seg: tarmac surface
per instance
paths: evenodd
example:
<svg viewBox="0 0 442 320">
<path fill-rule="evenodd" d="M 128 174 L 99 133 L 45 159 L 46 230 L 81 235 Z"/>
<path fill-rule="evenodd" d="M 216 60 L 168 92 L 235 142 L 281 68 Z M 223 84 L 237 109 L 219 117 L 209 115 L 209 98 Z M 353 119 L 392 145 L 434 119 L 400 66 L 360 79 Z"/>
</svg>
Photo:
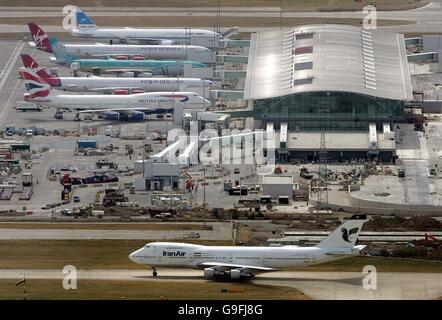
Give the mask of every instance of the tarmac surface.
<svg viewBox="0 0 442 320">
<path fill-rule="evenodd" d="M 442 11 L 441 0 L 435 0 L 427 5 L 417 9 L 393 11 L 381 11 L 377 12 L 377 19 L 412 21 L 416 23 L 409 24 L 380 27 L 398 32 L 441 32 L 442 28 L 441 9 Z M 221 12 L 221 17 L 273 18 L 321 18 L 344 19 L 360 19 L 364 16 L 362 11 L 346 12 L 289 12 L 285 11 L 280 13 L 279 7 L 224 7 Z M 196 17 L 213 17 L 215 20 L 217 16 L 217 8 L 196 7 L 192 8 L 157 8 L 141 7 L 137 8 L 117 7 L 102 7 L 98 8 L 83 8 L 84 11 L 93 11 L 90 16 L 104 16 L 115 17 L 121 16 L 122 10 L 125 16 L 162 17 L 177 17 L 181 16 Z M 0 17 L 6 17 L 10 18 L 15 17 L 60 17 L 64 16 L 60 7 L 1 7 L 0 13 Z M 7 25 L 0 25 L 0 33 L 21 32 L 27 32 L 27 26 L 18 26 L 11 28 Z M 259 26 L 259 21 L 255 27 L 241 28 L 241 32 L 252 32 L 261 31 L 275 28 L 263 28 Z M 44 26 L 45 30 L 52 32 L 59 31 L 57 32 L 65 31 L 61 26 L 50 29 Z M 213 25 L 206 28 L 212 29 Z"/>
<path fill-rule="evenodd" d="M 440 273 L 395 273 L 389 272 L 377 273 L 377 279 L 372 282 L 378 287 L 374 289 L 366 289 L 362 286 L 364 274 L 356 272 L 304 272 L 280 271 L 256 276 L 252 281 L 257 284 L 275 285 L 293 287 L 316 299 L 332 300 L 337 299 L 373 299 L 377 300 L 412 299 L 436 299 L 442 295 L 442 277 Z M 78 287 L 81 288 L 81 280 L 92 280 L 155 281 L 175 281 L 208 282 L 203 278 L 201 270 L 176 269 L 157 269 L 159 276 L 155 278 L 151 275 L 150 270 L 111 270 L 93 269 L 84 270 L 77 270 Z M 61 270 L 13 269 L 0 269 L 0 279 L 22 279 L 26 272 L 26 279 L 63 279 L 64 275 Z"/>
<path fill-rule="evenodd" d="M 58 229 L 0 229 L 0 240 L 112 240 L 132 240 L 155 239 L 159 240 L 174 239 L 184 239 L 192 232 L 197 233 L 201 236 L 197 239 L 204 240 L 230 240 L 231 236 L 230 223 L 210 223 L 214 230 L 88 230 Z M 101 228 L 98 225 L 97 229 Z"/>
</svg>

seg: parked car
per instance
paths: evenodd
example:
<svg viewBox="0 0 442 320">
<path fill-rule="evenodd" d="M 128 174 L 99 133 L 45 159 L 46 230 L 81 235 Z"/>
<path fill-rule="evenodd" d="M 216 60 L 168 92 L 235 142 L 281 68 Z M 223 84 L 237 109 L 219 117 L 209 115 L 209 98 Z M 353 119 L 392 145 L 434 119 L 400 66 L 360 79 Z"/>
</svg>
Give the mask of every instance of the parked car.
<svg viewBox="0 0 442 320">
<path fill-rule="evenodd" d="M 73 202 L 80 202 L 80 196 L 76 195 L 73 197 Z"/>
<path fill-rule="evenodd" d="M 73 216 L 73 214 L 72 210 L 68 209 L 62 209 L 61 214 L 65 216 Z"/>
<path fill-rule="evenodd" d="M 405 170 L 403 169 L 399 169 L 398 173 L 398 177 L 400 178 L 404 178 L 405 176 Z"/>
</svg>

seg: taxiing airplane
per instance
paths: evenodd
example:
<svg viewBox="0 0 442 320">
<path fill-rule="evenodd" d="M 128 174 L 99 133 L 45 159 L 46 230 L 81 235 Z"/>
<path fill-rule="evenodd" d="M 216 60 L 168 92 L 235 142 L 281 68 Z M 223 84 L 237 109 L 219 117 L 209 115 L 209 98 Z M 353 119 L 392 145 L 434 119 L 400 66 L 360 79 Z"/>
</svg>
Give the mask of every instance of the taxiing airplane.
<svg viewBox="0 0 442 320">
<path fill-rule="evenodd" d="M 358 255 L 365 245 L 355 245 L 360 231 L 366 219 L 366 215 L 354 215 L 317 245 L 310 247 L 287 246 L 275 247 L 207 246 L 182 243 L 156 242 L 147 244 L 143 247 L 129 255 L 129 259 L 135 263 L 148 265 L 153 268 L 153 275 L 157 276 L 156 267 L 187 268 L 204 269 L 204 278 L 211 279 L 228 276 L 232 279 L 250 278 L 259 273 L 288 269 L 323 263 Z"/>
<path fill-rule="evenodd" d="M 202 68 L 207 66 L 205 64 L 195 61 L 156 60 L 129 60 L 107 59 L 78 59 L 73 56 L 66 54 L 63 45 L 55 39 L 49 37 L 48 39 L 58 63 L 70 65 L 71 69 L 94 73 L 92 74 L 109 73 L 124 75 L 133 74 L 133 76 L 138 76 L 139 74 L 146 73 L 151 75 L 174 76 L 179 76 L 184 74 L 184 66 L 189 65 L 193 68 Z"/>
<path fill-rule="evenodd" d="M 22 54 L 21 57 L 25 68 L 31 72 L 37 75 L 50 85 L 58 90 L 78 92 L 91 92 L 114 93 L 117 91 L 124 90 L 134 93 L 162 91 L 179 91 L 183 88 L 202 88 L 209 91 L 213 81 L 194 78 L 131 78 L 109 77 L 98 77 L 94 76 L 88 77 L 58 77 L 48 74 L 44 68 L 40 67 L 38 63 L 28 54 Z"/>
<path fill-rule="evenodd" d="M 81 113 L 100 114 L 104 115 L 106 119 L 113 120 L 118 120 L 120 114 L 122 117 L 135 118 L 141 120 L 140 115 L 147 113 L 173 113 L 176 107 L 182 107 L 188 109 L 197 109 L 204 110 L 210 106 L 210 101 L 193 92 L 155 92 L 124 95 L 69 95 L 58 93 L 57 90 L 53 90 L 51 86 L 36 74 L 25 70 L 22 74 L 26 87 L 29 93 L 25 95 L 25 101 L 32 101 L 45 106 L 57 108 L 59 110 L 73 110 L 78 111 L 77 116 Z"/>
<path fill-rule="evenodd" d="M 165 28 L 161 29 L 143 28 L 98 28 L 94 21 L 85 13 L 81 9 L 77 7 L 76 16 L 76 26 L 71 30 L 71 34 L 75 36 L 105 40 L 111 43 L 128 43 L 126 42 L 139 43 L 170 44 L 178 44 L 185 43 L 189 44 L 202 43 L 200 41 L 212 43 L 214 47 L 220 38 L 226 38 L 239 32 L 237 27 L 231 28 L 220 34 L 213 31 L 201 29 L 181 28 Z"/>
<path fill-rule="evenodd" d="M 94 44 L 64 44 L 58 41 L 66 55 L 70 55 L 77 58 L 113 58 L 121 60 L 142 60 L 147 59 L 170 60 L 185 60 L 196 61 L 206 63 L 211 63 L 215 62 L 215 56 L 210 49 L 201 46 L 185 45 L 116 45 Z M 33 40 L 30 44 L 41 50 L 52 53 L 53 51 L 50 44 L 48 35 L 35 23 L 27 23 Z"/>
</svg>

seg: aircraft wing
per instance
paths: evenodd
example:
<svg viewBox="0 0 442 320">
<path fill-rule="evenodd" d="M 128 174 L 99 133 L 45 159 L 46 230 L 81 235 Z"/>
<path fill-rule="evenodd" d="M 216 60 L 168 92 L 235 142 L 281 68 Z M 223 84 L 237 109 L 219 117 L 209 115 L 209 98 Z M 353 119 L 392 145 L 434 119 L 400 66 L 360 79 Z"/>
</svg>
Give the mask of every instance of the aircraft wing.
<svg viewBox="0 0 442 320">
<path fill-rule="evenodd" d="M 97 88 L 89 89 L 89 91 L 93 92 L 110 93 L 111 93 L 115 90 L 119 90 L 120 89 L 125 90 L 134 89 L 131 87 L 126 88 L 122 87 L 104 87 L 102 88 Z"/>
<path fill-rule="evenodd" d="M 139 111 L 144 112 L 151 112 L 158 108 L 152 107 L 140 107 L 138 108 L 119 108 L 99 109 L 94 109 L 82 110 L 78 111 L 79 114 L 84 113 L 93 113 L 97 114 L 111 112 L 116 112 L 126 114 L 131 114 L 131 113 Z"/>
<path fill-rule="evenodd" d="M 330 251 L 326 253 L 327 255 L 338 256 L 352 256 L 357 255 L 367 246 L 365 245 L 357 245 L 353 247 L 352 250 L 338 250 Z"/>
<path fill-rule="evenodd" d="M 256 273 L 264 272 L 277 271 L 278 269 L 271 268 L 265 267 L 253 266 L 234 264 L 227 263 L 211 262 L 205 262 L 200 264 L 200 266 L 207 267 L 211 267 L 218 270 L 223 270 L 239 269 L 251 271 L 251 272 Z"/>
<path fill-rule="evenodd" d="M 103 69 L 103 72 L 107 73 L 120 74 L 128 72 L 131 72 L 136 76 L 140 74 L 150 73 L 154 70 L 146 68 L 146 69 L 141 70 L 139 69 L 116 69 L 110 68 L 108 69 Z"/>
</svg>

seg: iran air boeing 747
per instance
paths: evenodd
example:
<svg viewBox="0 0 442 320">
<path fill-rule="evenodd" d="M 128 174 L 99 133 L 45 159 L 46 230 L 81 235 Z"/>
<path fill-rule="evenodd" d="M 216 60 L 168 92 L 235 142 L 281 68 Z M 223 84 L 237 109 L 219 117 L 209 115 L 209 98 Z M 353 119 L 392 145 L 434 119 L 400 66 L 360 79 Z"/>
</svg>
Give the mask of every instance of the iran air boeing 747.
<svg viewBox="0 0 442 320">
<path fill-rule="evenodd" d="M 147 244 L 143 247 L 129 255 L 129 259 L 135 263 L 147 265 L 153 267 L 153 275 L 157 276 L 156 268 L 189 268 L 204 269 L 204 278 L 211 279 L 227 276 L 233 279 L 250 278 L 256 274 L 317 264 L 328 262 L 358 255 L 365 245 L 356 245 L 359 233 L 366 219 L 366 215 L 353 215 L 338 228 L 316 246 L 309 247 L 287 246 L 275 247 L 209 246 L 180 243 L 156 242 Z"/>
</svg>

